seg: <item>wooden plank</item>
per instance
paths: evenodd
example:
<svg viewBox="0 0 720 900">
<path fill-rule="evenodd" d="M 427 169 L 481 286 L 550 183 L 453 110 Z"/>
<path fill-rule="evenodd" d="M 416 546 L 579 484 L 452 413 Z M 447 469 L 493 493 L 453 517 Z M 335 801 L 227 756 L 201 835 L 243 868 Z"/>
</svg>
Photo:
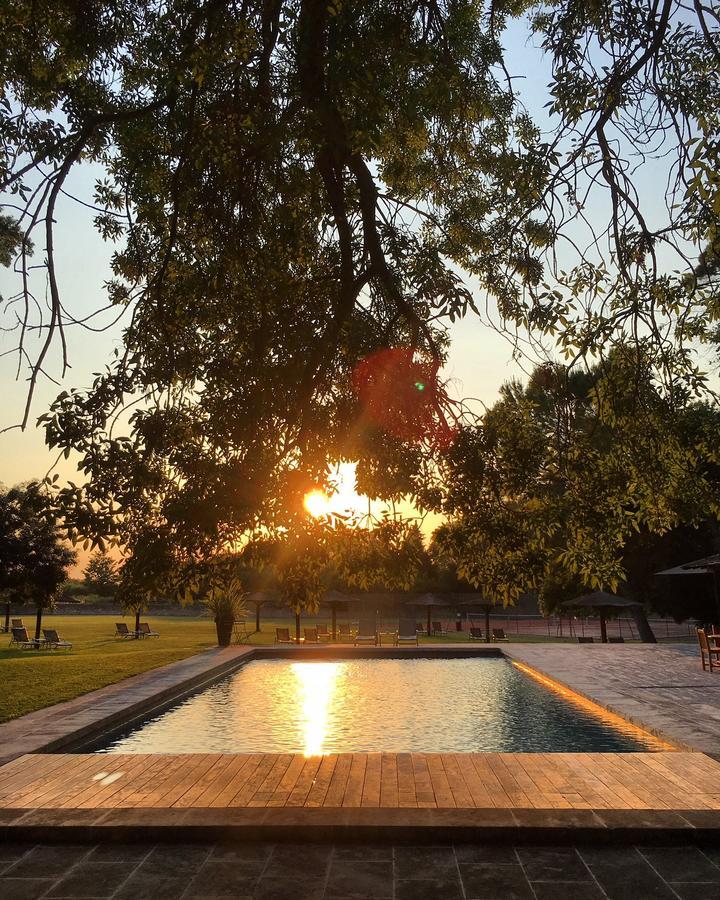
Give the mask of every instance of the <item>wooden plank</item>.
<svg viewBox="0 0 720 900">
<path fill-rule="evenodd" d="M 470 757 L 472 764 L 491 799 L 494 807 L 499 808 L 512 808 L 514 804 L 490 765 L 488 758 L 490 754 L 478 753 L 472 753 Z"/>
<path fill-rule="evenodd" d="M 304 765 L 285 805 L 288 807 L 299 807 L 303 806 L 311 789 L 322 760 L 321 756 L 306 757 Z"/>
<path fill-rule="evenodd" d="M 381 783 L 381 766 L 382 754 L 379 752 L 367 753 L 367 761 L 361 801 L 361 806 L 377 807 L 380 805 Z"/>
<path fill-rule="evenodd" d="M 397 755 L 394 753 L 381 753 L 380 793 L 379 806 L 385 808 L 397 808 L 399 804 L 398 769 L 397 762 Z"/>
<path fill-rule="evenodd" d="M 234 758 L 232 754 L 215 754 L 215 762 L 205 774 L 199 778 L 183 795 L 173 802 L 172 806 L 178 808 L 187 808 L 198 805 L 197 801 L 208 788 L 212 786 L 221 775 L 232 765 Z"/>
<path fill-rule="evenodd" d="M 417 808 L 417 799 L 415 787 L 415 781 L 411 754 L 407 753 L 396 754 L 396 762 L 398 786 L 398 806 L 404 808 Z"/>
<path fill-rule="evenodd" d="M 350 773 L 353 755 L 350 753 L 342 753 L 337 755 L 337 760 L 323 805 L 325 807 L 333 807 L 337 808 L 342 807 L 345 793 Z"/>
<path fill-rule="evenodd" d="M 126 808 L 140 808 L 144 806 L 147 797 L 152 791 L 156 783 L 166 778 L 166 769 L 168 765 L 168 756 L 164 754 L 159 754 L 148 760 L 148 764 L 141 774 L 137 774 L 132 780 L 125 792 L 115 798 L 115 803 Z"/>
<path fill-rule="evenodd" d="M 161 799 L 177 781 L 181 779 L 184 771 L 188 767 L 187 757 L 183 755 L 163 755 L 165 766 L 153 771 L 154 777 L 145 780 L 144 788 L 136 791 L 135 808 L 160 808 L 164 806 Z M 122 779 L 112 785 L 104 797 L 98 797 L 96 801 L 98 805 L 105 806 L 105 801 L 111 807 L 117 795 L 126 789 L 126 784 L 131 790 L 138 779 L 143 778 L 143 769 L 151 765 L 154 761 L 152 756 L 143 755 L 137 765 L 128 764 Z"/>
<path fill-rule="evenodd" d="M 215 754 L 194 754 L 191 759 L 186 759 L 184 764 L 176 773 L 174 778 L 168 783 L 158 793 L 155 805 L 165 808 L 171 806 L 205 774 L 213 765 L 215 761 Z"/>
<path fill-rule="evenodd" d="M 272 807 L 284 807 L 305 765 L 305 758 L 303 754 L 294 754 L 290 763 L 274 792 L 267 802 L 267 806 Z"/>
<path fill-rule="evenodd" d="M 227 804 L 227 800 L 235 795 L 244 781 L 248 772 L 256 768 L 261 758 L 262 754 L 236 755 L 231 764 L 225 768 L 218 778 L 200 796 L 195 803 L 196 807 L 221 808 Z"/>
<path fill-rule="evenodd" d="M 488 758 L 488 764 L 510 800 L 511 804 L 513 808 L 532 808 L 533 804 L 517 782 L 507 767 L 504 762 L 504 754 L 496 753 L 487 754 Z"/>
<path fill-rule="evenodd" d="M 360 807 L 362 803 L 363 789 L 367 759 L 366 754 L 353 753 L 350 771 L 346 788 L 342 803 L 343 807 Z"/>
<path fill-rule="evenodd" d="M 293 754 L 279 754 L 276 758 L 274 764 L 247 805 L 253 807 L 265 807 L 269 802 L 291 763 L 293 759 Z"/>
<path fill-rule="evenodd" d="M 68 760 L 64 766 L 54 771 L 49 779 L 43 778 L 31 785 L 14 800 L 14 805 L 27 805 L 33 807 L 47 807 L 72 805 L 71 800 L 85 791 L 96 787 L 99 774 L 105 772 L 108 776 L 112 775 L 124 765 L 124 758 L 105 756 L 101 759 L 92 755 L 81 758 L 75 762 Z"/>
<path fill-rule="evenodd" d="M 48 777 L 54 771 L 62 766 L 66 765 L 66 754 L 46 755 L 32 755 L 28 754 L 17 758 L 4 766 L 0 770 L 0 802 L 6 797 L 16 794 L 22 789 L 36 781 L 39 776 Z"/>
<path fill-rule="evenodd" d="M 414 775 L 417 804 L 419 808 L 436 808 L 437 805 L 426 754 L 412 753 L 412 759 L 413 771 Z"/>
<path fill-rule="evenodd" d="M 314 807 L 316 808 L 324 806 L 325 800 L 332 778 L 333 773 L 337 762 L 337 754 L 330 754 L 323 756 L 314 782 L 305 802 L 305 807 Z"/>
<path fill-rule="evenodd" d="M 225 807 L 247 807 L 265 780 L 276 764 L 276 756 L 273 754 L 263 754 L 257 766 L 252 772 L 248 772 L 247 776 L 236 792 L 231 798 L 228 794 L 224 804 Z"/>
<path fill-rule="evenodd" d="M 512 764 L 524 773 L 529 780 L 528 787 L 531 792 L 526 791 L 531 800 L 537 808 L 571 808 L 571 803 L 555 787 L 546 770 L 547 764 L 542 754 L 528 753 L 507 754 L 512 758 Z M 518 776 L 519 783 L 524 784 L 522 773 Z"/>
<path fill-rule="evenodd" d="M 453 794 L 445 771 L 441 754 L 433 753 L 428 753 L 426 756 L 428 768 L 437 807 L 442 808 L 455 808 L 457 805 Z"/>
</svg>

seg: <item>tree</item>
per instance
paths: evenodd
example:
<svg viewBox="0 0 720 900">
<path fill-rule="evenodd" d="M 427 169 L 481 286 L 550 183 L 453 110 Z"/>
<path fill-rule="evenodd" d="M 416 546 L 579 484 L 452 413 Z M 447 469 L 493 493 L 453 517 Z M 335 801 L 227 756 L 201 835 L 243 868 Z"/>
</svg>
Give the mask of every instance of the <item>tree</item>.
<svg viewBox="0 0 720 900">
<path fill-rule="evenodd" d="M 475 426 L 466 428 L 442 461 L 437 484 L 430 488 L 442 495 L 442 507 L 450 521 L 436 539 L 457 567 L 458 574 L 497 600 L 512 602 L 524 591 L 541 588 L 545 598 L 567 599 L 565 592 L 580 588 L 617 590 L 626 579 L 626 549 L 636 534 L 663 535 L 682 525 L 693 526 L 718 514 L 720 497 L 715 448 L 720 430 L 717 408 L 689 403 L 679 409 L 667 403 L 649 367 L 639 379 L 637 361 L 618 349 L 607 364 L 574 374 L 555 364 L 537 368 L 525 387 L 515 382 L 504 387 L 500 400 Z"/>
<path fill-rule="evenodd" d="M 117 564 L 106 553 L 98 552 L 92 556 L 84 571 L 85 582 L 89 589 L 101 596 L 111 597 L 116 593 L 118 584 Z"/>
<path fill-rule="evenodd" d="M 45 486 L 36 481 L 24 485 L 0 491 L 0 588 L 10 598 L 29 599 L 36 607 L 35 639 L 40 640 L 43 610 L 52 608 L 57 590 L 67 577 L 67 570 L 76 561 L 76 554 L 63 542 L 55 519 L 54 506 Z"/>
<path fill-rule="evenodd" d="M 300 617 L 302 613 L 316 614 L 327 585 L 329 558 L 328 554 L 326 526 L 321 520 L 311 520 L 307 518 L 297 523 L 294 529 L 285 533 L 279 538 L 275 558 L 275 569 L 278 587 L 282 600 L 295 614 L 296 641 L 300 643 Z"/>
</svg>

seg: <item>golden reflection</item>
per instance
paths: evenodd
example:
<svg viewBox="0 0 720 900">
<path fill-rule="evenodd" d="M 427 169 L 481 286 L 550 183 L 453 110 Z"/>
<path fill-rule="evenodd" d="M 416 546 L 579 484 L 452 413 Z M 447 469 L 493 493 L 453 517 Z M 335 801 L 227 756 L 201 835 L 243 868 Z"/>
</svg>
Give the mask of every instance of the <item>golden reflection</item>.
<svg viewBox="0 0 720 900">
<path fill-rule="evenodd" d="M 328 713 L 336 687 L 336 681 L 341 667 L 340 663 L 301 662 L 292 664 L 292 670 L 300 685 L 300 699 L 302 706 L 302 728 L 304 740 L 304 756 L 319 755 L 323 753 L 323 745 L 327 735 Z"/>
</svg>

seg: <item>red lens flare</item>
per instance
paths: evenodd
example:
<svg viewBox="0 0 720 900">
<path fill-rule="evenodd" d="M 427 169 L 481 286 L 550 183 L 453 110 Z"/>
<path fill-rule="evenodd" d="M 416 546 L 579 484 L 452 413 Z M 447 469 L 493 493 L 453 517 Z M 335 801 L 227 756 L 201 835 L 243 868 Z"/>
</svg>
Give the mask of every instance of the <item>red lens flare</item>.
<svg viewBox="0 0 720 900">
<path fill-rule="evenodd" d="M 364 414 L 371 423 L 405 441 L 414 442 L 427 441 L 441 448 L 449 447 L 455 436 L 455 427 L 447 422 L 445 411 L 448 405 L 447 397 L 438 376 L 436 362 L 416 358 L 415 351 L 408 346 L 382 349 L 362 360 L 356 367 L 353 374 L 353 387 L 362 405 Z"/>
</svg>

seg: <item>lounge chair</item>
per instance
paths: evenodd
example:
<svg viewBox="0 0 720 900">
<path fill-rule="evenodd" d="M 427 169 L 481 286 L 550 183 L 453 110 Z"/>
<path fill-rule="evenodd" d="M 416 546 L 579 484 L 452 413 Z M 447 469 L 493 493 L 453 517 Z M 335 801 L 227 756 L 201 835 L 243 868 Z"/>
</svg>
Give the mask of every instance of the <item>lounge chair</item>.
<svg viewBox="0 0 720 900">
<path fill-rule="evenodd" d="M 446 634 L 442 627 L 442 623 L 438 621 L 434 621 L 431 623 L 432 627 L 432 635 L 440 634 L 438 635 Z"/>
<path fill-rule="evenodd" d="M 586 644 L 594 643 L 594 637 L 590 636 L 578 636 L 577 638 L 577 642 L 580 643 L 588 643 Z"/>
<path fill-rule="evenodd" d="M 712 644 L 708 639 L 708 635 L 703 628 L 697 628 L 697 635 L 700 648 L 702 668 L 704 672 L 708 668 L 711 673 L 713 670 L 713 657 L 717 660 L 720 656 L 720 647 L 713 640 Z M 706 664 L 706 656 L 707 658 L 707 667 Z"/>
<path fill-rule="evenodd" d="M 349 628 L 344 631 L 341 627 L 337 631 L 337 638 L 338 642 L 348 643 L 352 643 L 354 638 L 353 631 Z"/>
<path fill-rule="evenodd" d="M 417 622 L 416 625 L 416 633 L 424 633 L 425 629 L 425 625 L 421 622 Z"/>
<path fill-rule="evenodd" d="M 11 628 L 23 628 L 27 626 L 25 626 L 22 618 L 11 618 Z"/>
<path fill-rule="evenodd" d="M 42 647 L 44 645 L 44 641 L 29 637 L 26 627 L 12 627 L 12 637 L 9 646 L 13 646 L 13 644 L 19 649 L 25 649 Z"/>
<path fill-rule="evenodd" d="M 45 641 L 45 645 L 51 649 L 65 649 L 69 650 L 72 649 L 72 643 L 62 639 L 59 636 L 57 630 L 53 629 L 43 629 L 43 633 Z"/>
<path fill-rule="evenodd" d="M 328 641 L 331 639 L 331 635 L 328 629 L 326 624 L 317 624 L 317 636 L 320 641 Z"/>
<path fill-rule="evenodd" d="M 413 620 L 403 619 L 399 619 L 398 631 L 395 637 L 395 646 L 410 644 L 419 645 L 418 635 Z"/>
<path fill-rule="evenodd" d="M 353 640 L 354 645 L 363 644 L 371 644 L 377 647 L 377 623 L 375 618 L 369 618 L 364 620 L 360 620 L 358 631 Z"/>
<path fill-rule="evenodd" d="M 317 627 L 306 627 L 303 629 L 304 639 L 304 643 L 319 643 L 318 631 Z"/>
<path fill-rule="evenodd" d="M 130 631 L 127 624 L 123 622 L 117 623 L 116 621 L 116 630 L 115 637 L 126 638 L 134 638 L 137 636 L 135 631 Z"/>
<path fill-rule="evenodd" d="M 509 640 L 503 628 L 492 628 L 492 639 L 494 642 L 501 641 L 507 641 Z"/>
<path fill-rule="evenodd" d="M 143 638 L 148 637 L 158 637 L 161 635 L 159 633 L 151 630 L 148 622 L 141 622 L 139 627 L 138 636 Z"/>
<path fill-rule="evenodd" d="M 624 637 L 620 636 L 608 636 L 608 643 L 619 644 L 623 644 L 625 641 Z"/>
<path fill-rule="evenodd" d="M 484 633 L 482 628 L 478 627 L 472 627 L 471 625 L 470 630 L 470 636 L 469 634 L 471 640 L 484 640 Z"/>
<path fill-rule="evenodd" d="M 284 628 L 276 627 L 276 636 L 275 643 L 282 644 L 294 644 L 295 642 L 290 636 L 290 632 L 289 628 Z"/>
</svg>

